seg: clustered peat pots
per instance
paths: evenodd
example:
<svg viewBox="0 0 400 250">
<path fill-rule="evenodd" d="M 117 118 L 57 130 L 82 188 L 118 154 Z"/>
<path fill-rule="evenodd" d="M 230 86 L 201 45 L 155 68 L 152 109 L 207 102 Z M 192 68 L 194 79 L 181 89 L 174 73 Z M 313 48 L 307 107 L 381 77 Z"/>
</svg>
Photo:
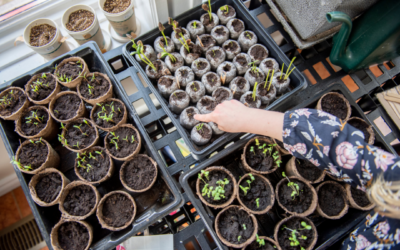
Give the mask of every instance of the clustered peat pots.
<svg viewBox="0 0 400 250">
<path fill-rule="evenodd" d="M 258 36 L 253 32 L 246 29 L 246 24 L 236 17 L 236 9 L 226 4 L 213 12 L 210 0 L 201 6 L 206 12 L 197 20 L 191 20 L 186 25 L 170 18 L 167 24 L 172 26 L 173 32 L 168 37 L 164 25 L 159 23 L 160 36 L 156 38 L 153 45 L 145 44 L 140 40 L 136 41 L 132 40 L 132 55 L 145 70 L 147 76 L 154 84 L 172 112 L 179 118 L 181 125 L 185 128 L 193 143 L 198 146 L 207 146 L 224 133 L 214 124 L 217 131 L 208 127 L 212 124 L 203 124 L 199 127 L 191 114 L 204 114 L 212 112 L 219 103 L 233 98 L 253 108 L 264 108 L 272 103 L 283 94 L 290 90 L 290 74 L 294 69 L 291 63 L 284 72 L 275 59 L 269 57 L 269 52 L 265 45 L 258 43 Z"/>
<path fill-rule="evenodd" d="M 15 130 L 25 141 L 20 140 L 20 144 L 12 160 L 13 165 L 23 173 L 33 175 L 29 183 L 29 190 L 33 200 L 40 206 L 46 207 L 57 205 L 62 215 L 60 220 L 53 228 L 50 236 L 53 248 L 61 250 L 78 249 L 89 249 L 93 236 L 92 226 L 85 220 L 96 215 L 103 228 L 113 231 L 119 231 L 131 225 L 137 212 L 137 206 L 132 195 L 150 190 L 155 183 L 158 175 L 158 167 L 155 161 L 145 154 L 139 154 L 142 142 L 140 132 L 131 124 L 127 124 L 128 111 L 123 101 L 113 98 L 113 86 L 108 76 L 99 72 L 90 72 L 84 58 L 68 57 L 57 65 L 53 73 L 39 73 L 32 76 L 23 89 L 18 87 L 10 87 L 0 92 L 0 118 L 15 121 Z M 122 161 L 119 176 L 121 183 L 128 191 L 110 190 L 101 197 L 99 185 L 110 179 L 115 172 L 115 160 Z M 60 166 L 72 163 L 76 177 L 66 178 Z M 77 153 L 73 162 L 70 155 L 60 161 L 60 156 L 65 156 L 68 150 Z"/>
</svg>

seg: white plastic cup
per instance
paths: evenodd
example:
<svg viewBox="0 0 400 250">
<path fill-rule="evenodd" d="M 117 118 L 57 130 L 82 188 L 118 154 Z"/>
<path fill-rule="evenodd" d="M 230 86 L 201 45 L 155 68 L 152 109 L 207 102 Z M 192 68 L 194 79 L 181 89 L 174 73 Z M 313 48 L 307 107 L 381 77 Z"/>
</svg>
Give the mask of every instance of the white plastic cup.
<svg viewBox="0 0 400 250">
<path fill-rule="evenodd" d="M 94 9 L 87 5 L 74 5 L 65 11 L 61 19 L 62 25 L 67 32 L 72 37 L 81 45 L 89 41 L 93 41 L 96 42 L 100 49 L 104 49 L 106 43 L 95 12 Z M 79 10 L 85 10 L 89 11 L 94 14 L 94 19 L 92 25 L 86 29 L 82 31 L 76 31 L 78 32 L 68 30 L 66 26 L 67 22 L 68 24 L 70 14 Z"/>
<path fill-rule="evenodd" d="M 136 19 L 134 10 L 133 1 L 134 0 L 131 0 L 130 6 L 125 10 L 119 13 L 112 13 L 106 12 L 103 8 L 106 0 L 99 0 L 98 3 L 99 3 L 99 7 L 102 11 L 112 26 L 114 30 L 119 36 L 123 37 L 127 37 L 127 34 L 136 33 L 137 29 Z"/>
<path fill-rule="evenodd" d="M 68 52 L 70 49 L 68 45 L 65 41 L 60 43 L 62 36 L 59 28 L 55 22 L 49 19 L 44 18 L 38 19 L 33 21 L 27 25 L 24 31 L 23 38 L 26 45 L 40 55 L 46 59 L 50 60 Z M 56 33 L 53 39 L 48 43 L 42 46 L 38 47 L 32 46 L 30 43 L 30 39 L 31 29 L 42 24 L 47 24 L 56 28 Z"/>
</svg>

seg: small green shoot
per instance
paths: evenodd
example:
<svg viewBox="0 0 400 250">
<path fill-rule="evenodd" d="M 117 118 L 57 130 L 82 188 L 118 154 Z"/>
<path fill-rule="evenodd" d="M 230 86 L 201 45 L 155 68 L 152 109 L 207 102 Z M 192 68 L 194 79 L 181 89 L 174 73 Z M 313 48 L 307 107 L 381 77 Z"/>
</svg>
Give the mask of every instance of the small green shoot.
<svg viewBox="0 0 400 250">
<path fill-rule="evenodd" d="M 305 250 L 305 248 L 304 247 L 300 245 L 300 243 L 297 236 L 299 236 L 299 239 L 304 240 L 308 239 L 307 238 L 305 235 L 301 235 L 299 231 L 304 230 L 311 230 L 312 228 L 312 226 L 307 224 L 305 221 L 302 221 L 301 224 L 303 228 L 295 229 L 291 229 L 285 226 L 284 224 L 283 227 L 282 226 L 281 230 L 286 230 L 284 229 L 291 231 L 291 237 L 289 237 L 290 245 L 290 246 L 295 247 L 296 247 L 300 246 L 300 248 L 301 250 Z"/>
<path fill-rule="evenodd" d="M 256 242 L 260 244 L 259 245 L 260 248 L 265 245 L 265 240 L 264 239 L 260 239 L 257 233 L 256 236 Z"/>
<path fill-rule="evenodd" d="M 256 93 L 258 82 L 255 82 L 255 83 L 252 95 L 253 99 L 253 101 L 256 101 L 256 95 L 257 97 Z"/>
<path fill-rule="evenodd" d="M 285 172 L 282 172 L 282 176 L 286 178 L 288 181 L 288 182 L 287 186 L 291 188 L 292 190 L 291 196 L 293 200 L 298 196 L 300 195 L 299 186 L 297 183 L 291 182 L 289 178 L 286 176 Z"/>
<path fill-rule="evenodd" d="M 161 22 L 159 22 L 158 27 L 164 38 L 165 44 L 168 48 L 168 42 L 166 37 L 164 33 L 165 27 L 163 26 Z M 161 46 L 162 48 L 164 47 L 162 46 Z"/>
<path fill-rule="evenodd" d="M 209 18 L 210 22 L 211 22 L 213 18 L 212 15 L 212 11 L 211 4 L 210 0 L 208 0 L 208 6 L 207 4 L 203 4 L 202 6 L 203 10 L 207 11 L 209 15 Z"/>
<path fill-rule="evenodd" d="M 32 170 L 31 164 L 27 165 L 22 165 L 20 161 L 21 160 L 16 160 L 14 156 L 11 162 L 12 164 L 16 165 L 19 169 L 28 171 L 31 170 Z"/>
<path fill-rule="evenodd" d="M 196 29 L 197 27 L 197 22 L 195 20 L 192 24 L 193 28 Z"/>
<path fill-rule="evenodd" d="M 284 80 L 286 80 L 295 68 L 294 66 L 293 68 L 290 72 L 289 70 L 292 64 L 296 58 L 295 56 L 291 61 L 291 62 L 288 68 L 287 67 L 287 71 L 286 71 Z M 282 73 L 283 75 L 283 72 Z"/>
<path fill-rule="evenodd" d="M 260 198 L 256 198 L 255 202 L 256 200 L 256 205 L 258 209 L 259 207 L 259 202 Z"/>
<path fill-rule="evenodd" d="M 246 230 L 247 229 L 245 224 L 242 224 L 243 229 Z"/>
<path fill-rule="evenodd" d="M 241 236 L 238 236 L 238 242 L 240 242 L 241 238 Z"/>
</svg>

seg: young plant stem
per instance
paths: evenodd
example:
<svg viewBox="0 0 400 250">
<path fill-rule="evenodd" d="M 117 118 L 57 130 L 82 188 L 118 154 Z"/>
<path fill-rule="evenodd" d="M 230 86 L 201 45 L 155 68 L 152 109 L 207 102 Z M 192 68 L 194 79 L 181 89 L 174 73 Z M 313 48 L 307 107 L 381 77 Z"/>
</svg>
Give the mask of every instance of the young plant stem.
<svg viewBox="0 0 400 250">
<path fill-rule="evenodd" d="M 165 44 L 168 48 L 168 42 L 166 37 L 164 33 L 165 28 L 161 23 L 160 21 L 159 23 L 159 29 L 163 36 L 164 38 Z"/>
<path fill-rule="evenodd" d="M 274 70 L 273 69 L 272 73 L 269 85 L 267 91 L 269 91 L 270 87 L 271 86 L 274 74 Z"/>
<path fill-rule="evenodd" d="M 281 80 L 283 73 L 284 63 L 282 63 L 282 66 L 280 78 Z"/>
<path fill-rule="evenodd" d="M 258 82 L 256 82 L 254 86 L 252 97 L 253 97 L 253 101 L 257 100 L 256 99 L 256 93 Z"/>
</svg>

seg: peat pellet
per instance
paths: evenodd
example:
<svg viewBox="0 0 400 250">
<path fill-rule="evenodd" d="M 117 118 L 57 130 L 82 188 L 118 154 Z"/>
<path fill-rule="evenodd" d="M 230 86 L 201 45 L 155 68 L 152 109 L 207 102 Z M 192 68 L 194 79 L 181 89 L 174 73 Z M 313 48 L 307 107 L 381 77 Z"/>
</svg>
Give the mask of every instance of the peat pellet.
<svg viewBox="0 0 400 250">
<path fill-rule="evenodd" d="M 272 75 L 272 70 L 277 73 L 280 69 L 279 70 L 279 65 L 277 61 L 275 59 L 271 58 L 266 58 L 259 64 L 259 68 L 263 71 L 265 75 Z"/>
<path fill-rule="evenodd" d="M 213 28 L 219 24 L 219 20 L 218 16 L 214 13 L 212 13 L 211 17 L 211 21 L 209 13 L 206 13 L 201 16 L 200 20 L 203 24 L 205 28 L 206 33 L 210 33 Z"/>
<path fill-rule="evenodd" d="M 238 39 L 239 35 L 245 30 L 245 25 L 243 21 L 239 19 L 235 18 L 232 18 L 234 19 L 230 19 L 227 23 L 226 26 L 228 29 L 230 33 L 230 38 L 233 39 Z"/>
<path fill-rule="evenodd" d="M 243 52 L 247 52 L 251 46 L 255 45 L 258 41 L 258 39 L 257 35 L 253 32 L 249 30 L 246 30 L 241 33 L 238 38 L 238 42 L 240 45 Z"/>
<path fill-rule="evenodd" d="M 224 25 L 228 23 L 228 21 L 236 17 L 236 12 L 234 8 L 232 6 L 228 5 L 225 5 L 218 8 L 217 12 L 218 18 L 219 16 L 220 23 Z"/>
<path fill-rule="evenodd" d="M 169 53 L 171 53 L 175 51 L 175 46 L 170 37 L 166 36 L 166 41 L 165 43 L 165 38 L 162 36 L 160 36 L 156 38 L 154 42 L 154 49 L 156 53 L 161 53 L 164 51 L 163 48 Z"/>
<path fill-rule="evenodd" d="M 172 76 L 163 76 L 158 80 L 157 84 L 158 90 L 163 97 L 167 99 L 170 97 L 171 93 L 172 93 L 176 90 L 180 88 L 179 87 L 176 81 L 176 79 Z"/>
<path fill-rule="evenodd" d="M 175 46 L 176 50 L 178 50 L 183 46 L 181 42 L 181 41 L 184 42 L 181 35 L 175 32 L 175 29 L 171 34 L 171 38 Z M 189 31 L 184 28 L 181 28 L 177 31 L 180 31 L 183 36 L 185 41 L 189 40 L 190 38 L 190 36 Z"/>
<path fill-rule="evenodd" d="M 250 67 L 251 59 L 246 53 L 240 53 L 236 55 L 233 60 L 233 64 L 234 64 L 237 70 L 237 74 L 240 75 L 244 75 L 246 72 Z"/>
<path fill-rule="evenodd" d="M 201 114 L 207 114 L 213 112 L 215 108 L 217 105 L 216 101 L 210 96 L 204 96 L 198 101 L 196 106 L 198 110 L 199 110 Z"/>
<path fill-rule="evenodd" d="M 253 108 L 260 108 L 261 104 L 261 98 L 256 94 L 257 95 L 253 95 L 253 91 L 249 91 L 245 93 L 240 97 L 240 102 L 241 102 L 248 107 Z"/>
<path fill-rule="evenodd" d="M 160 60 L 155 60 L 157 61 L 153 61 L 153 66 L 154 64 L 155 69 L 153 68 L 149 65 L 147 65 L 145 70 L 146 74 L 150 79 L 157 80 L 161 77 L 171 75 L 171 73 L 170 71 L 164 62 Z"/>
<path fill-rule="evenodd" d="M 173 112 L 176 114 L 180 114 L 183 110 L 189 106 L 190 100 L 189 94 L 182 90 L 176 90 L 170 95 L 169 100 L 169 106 L 172 112 Z"/>
<path fill-rule="evenodd" d="M 199 58 L 192 62 L 191 68 L 192 70 L 195 74 L 197 78 L 201 78 L 203 75 L 211 70 L 211 65 L 209 61 L 207 59 L 203 58 Z"/>
<path fill-rule="evenodd" d="M 210 48 L 217 45 L 217 42 L 211 35 L 207 34 L 202 34 L 204 35 L 200 35 L 196 40 L 196 45 L 198 45 L 200 47 L 201 51 L 203 54 Z"/>
<path fill-rule="evenodd" d="M 241 96 L 250 90 L 250 83 L 243 77 L 239 76 L 237 77 L 236 77 L 230 82 L 229 87 L 231 91 L 233 94 L 233 98 L 237 100 L 240 100 Z"/>
<path fill-rule="evenodd" d="M 276 89 L 274 85 L 269 85 L 269 81 L 266 85 L 265 83 L 259 84 L 257 86 L 256 93 L 261 99 L 262 104 L 265 105 L 269 106 L 275 99 L 276 97 Z"/>
<path fill-rule="evenodd" d="M 194 120 L 194 115 L 199 114 L 201 114 L 199 110 L 197 108 L 193 107 L 189 107 L 185 109 L 184 109 L 180 115 L 179 120 L 181 125 L 185 128 L 189 130 L 190 130 L 195 126 L 201 122 L 195 119 Z"/>
<path fill-rule="evenodd" d="M 229 39 L 229 31 L 227 27 L 222 25 L 215 26 L 212 30 L 210 35 L 216 40 L 218 45 L 222 45 L 225 41 Z"/>
<path fill-rule="evenodd" d="M 184 66 L 184 60 L 182 56 L 178 53 L 177 52 L 173 52 L 170 54 L 171 56 L 166 56 L 165 59 L 165 63 L 171 72 L 173 73 L 179 68 L 183 66 Z M 170 57 L 172 56 L 172 58 Z"/>
<path fill-rule="evenodd" d="M 175 71 L 175 78 L 179 86 L 183 88 L 187 86 L 187 84 L 193 82 L 195 78 L 195 75 L 191 68 L 187 66 L 182 66 Z"/>
<path fill-rule="evenodd" d="M 233 60 L 235 56 L 239 54 L 241 51 L 241 49 L 237 41 L 233 40 L 227 40 L 223 43 L 222 47 L 225 51 L 226 55 L 226 58 L 229 60 Z"/>
<path fill-rule="evenodd" d="M 290 84 L 290 79 L 288 76 L 286 79 L 286 74 L 283 74 L 280 72 L 275 73 L 272 80 L 272 84 L 276 87 L 277 93 L 277 95 L 279 95 L 283 94 L 288 91 L 288 88 Z"/>
<path fill-rule="evenodd" d="M 205 33 L 205 29 L 203 24 L 198 20 L 192 20 L 187 24 L 186 29 L 189 31 L 192 41 L 195 41 L 197 37 Z"/>
<path fill-rule="evenodd" d="M 206 53 L 206 58 L 209 62 L 211 66 L 211 70 L 215 71 L 220 64 L 225 61 L 226 57 L 225 51 L 220 47 L 218 46 L 213 46 L 215 47 L 211 47 Z"/>
<path fill-rule="evenodd" d="M 205 88 L 203 84 L 199 81 L 193 81 L 193 82 L 187 85 L 185 90 L 188 94 L 192 103 L 197 103 L 205 94 Z"/>
<path fill-rule="evenodd" d="M 183 58 L 184 58 L 186 65 L 191 65 L 193 61 L 197 59 L 201 56 L 202 52 L 202 48 L 198 45 L 193 43 L 190 43 L 189 46 L 189 52 L 183 45 L 180 49 L 180 53 Z"/>
<path fill-rule="evenodd" d="M 213 72 L 209 72 L 205 74 L 202 77 L 201 81 L 205 87 L 206 91 L 207 94 L 211 95 L 214 90 L 221 86 L 221 80 L 219 76 L 215 73 Z"/>
<path fill-rule="evenodd" d="M 157 59 L 157 56 L 152 46 L 150 45 L 143 45 L 143 54 L 152 62 Z M 137 53 L 135 56 L 135 58 L 143 67 L 147 65 L 147 64 L 143 62 Z M 140 56 L 143 57 L 143 55 Z"/>
<path fill-rule="evenodd" d="M 218 66 L 217 71 L 216 73 L 220 76 L 222 84 L 227 84 L 231 82 L 236 76 L 236 68 L 233 63 L 226 61 L 225 61 Z"/>
<path fill-rule="evenodd" d="M 247 54 L 250 56 L 251 60 L 256 62 L 256 65 L 259 65 L 264 59 L 268 57 L 269 53 L 268 49 L 263 45 L 259 44 L 254 44 L 256 45 L 251 46 L 248 51 Z"/>
<path fill-rule="evenodd" d="M 219 87 L 213 91 L 212 96 L 218 104 L 222 103 L 223 101 L 227 101 L 233 99 L 233 94 L 229 88 L 223 87 Z"/>
<path fill-rule="evenodd" d="M 252 87 L 254 87 L 256 82 L 259 84 L 264 84 L 266 77 L 262 71 L 257 67 L 250 67 L 246 72 L 244 76 L 251 86 Z"/>
</svg>

